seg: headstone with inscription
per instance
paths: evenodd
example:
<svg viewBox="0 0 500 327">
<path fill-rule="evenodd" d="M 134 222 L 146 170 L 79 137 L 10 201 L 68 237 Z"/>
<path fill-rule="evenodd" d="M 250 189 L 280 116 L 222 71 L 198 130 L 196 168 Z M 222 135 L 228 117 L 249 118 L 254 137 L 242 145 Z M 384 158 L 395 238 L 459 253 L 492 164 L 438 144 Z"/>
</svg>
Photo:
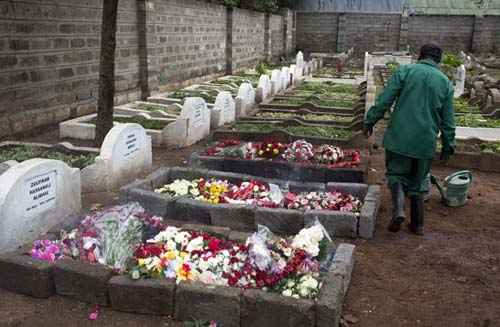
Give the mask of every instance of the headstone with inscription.
<svg viewBox="0 0 500 327">
<path fill-rule="evenodd" d="M 181 112 L 180 119 L 188 119 L 187 128 L 187 133 L 186 137 L 187 145 L 191 145 L 201 140 L 206 137 L 210 134 L 210 111 L 207 106 L 205 102 L 202 98 L 196 97 L 192 97 L 190 98 L 186 98 L 184 104 L 183 108 Z"/>
<path fill-rule="evenodd" d="M 73 215 L 78 213 L 81 208 L 81 178 L 79 169 L 71 168 L 62 161 L 43 159 L 31 159 L 14 166 L 0 176 L 0 252 L 12 250 L 39 237 L 55 226 L 63 222 Z"/>
<path fill-rule="evenodd" d="M 274 95 L 278 93 L 283 89 L 282 85 L 281 72 L 280 70 L 273 70 L 271 76 L 271 82 L 272 94 Z"/>
<path fill-rule="evenodd" d="M 259 81 L 256 94 L 256 101 L 258 102 L 262 102 L 264 101 L 271 96 L 271 81 L 269 77 L 270 76 L 263 74 L 265 75 L 261 75 Z"/>
<path fill-rule="evenodd" d="M 226 91 L 221 91 L 223 92 L 219 92 L 216 98 L 214 106 L 211 112 L 211 128 L 215 129 L 228 123 L 234 122 L 236 118 L 235 106 L 235 102 L 230 92 Z"/>
<path fill-rule="evenodd" d="M 112 191 L 125 184 L 134 180 L 142 175 L 150 172 L 152 168 L 152 147 L 151 136 L 147 135 L 145 130 L 140 124 L 119 124 L 112 128 L 105 138 L 100 151 L 100 155 L 95 159 L 95 164 L 87 169 L 82 169 L 83 191 L 86 192 Z"/>
<path fill-rule="evenodd" d="M 255 104 L 255 91 L 251 84 L 245 82 L 240 85 L 236 99 L 236 119 L 243 116 L 247 116 L 254 106 Z"/>
</svg>

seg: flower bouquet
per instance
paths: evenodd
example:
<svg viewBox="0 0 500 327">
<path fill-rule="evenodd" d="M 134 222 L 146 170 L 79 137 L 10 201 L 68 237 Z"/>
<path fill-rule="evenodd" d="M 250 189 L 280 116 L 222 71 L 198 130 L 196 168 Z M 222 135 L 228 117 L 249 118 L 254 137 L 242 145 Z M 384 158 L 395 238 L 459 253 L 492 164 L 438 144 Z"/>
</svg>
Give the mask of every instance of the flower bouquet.
<svg viewBox="0 0 500 327">
<path fill-rule="evenodd" d="M 336 147 L 331 145 L 323 145 L 314 150 L 314 156 L 315 160 L 319 163 L 326 164 L 334 164 L 344 159 L 344 153 L 340 147 Z"/>
<path fill-rule="evenodd" d="M 253 288 L 266 290 L 298 298 L 312 298 L 316 297 L 321 286 L 320 273 L 320 265 L 322 258 L 320 254 L 321 243 L 328 242 L 328 237 L 321 226 L 314 225 L 301 231 L 296 237 L 287 239 L 278 239 L 272 238 L 268 229 L 260 226 L 259 231 L 248 238 L 246 244 L 242 244 L 214 237 L 205 233 L 186 231 L 173 227 L 168 227 L 153 238 L 140 246 L 135 253 L 135 266 L 129 271 L 133 279 L 146 278 L 165 278 L 174 279 L 178 282 L 185 281 L 198 281 L 206 284 L 224 286 L 237 287 L 245 289 Z"/>
<path fill-rule="evenodd" d="M 256 152 L 259 157 L 266 158 L 270 159 L 278 157 L 283 151 L 285 147 L 282 143 L 274 141 L 264 141 L 266 142 L 258 143 L 255 145 L 256 149 Z"/>
<path fill-rule="evenodd" d="M 290 193 L 290 192 L 285 195 L 284 207 L 288 209 L 302 210 L 328 210 L 352 212 L 360 212 L 362 204 L 360 200 L 349 194 L 337 192 L 306 192 L 298 194 Z"/>
<path fill-rule="evenodd" d="M 286 160 L 286 161 L 290 161 L 303 162 L 311 160 L 314 156 L 314 152 L 313 145 L 309 143 L 304 140 L 297 140 L 288 146 L 285 152 L 283 153 L 282 158 Z"/>
</svg>

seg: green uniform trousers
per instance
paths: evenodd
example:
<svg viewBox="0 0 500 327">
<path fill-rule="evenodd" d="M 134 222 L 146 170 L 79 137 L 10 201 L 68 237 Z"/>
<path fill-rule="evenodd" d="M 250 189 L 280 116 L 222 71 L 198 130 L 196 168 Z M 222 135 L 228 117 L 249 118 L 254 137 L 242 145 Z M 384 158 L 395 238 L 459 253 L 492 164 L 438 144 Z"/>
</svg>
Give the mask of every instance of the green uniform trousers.
<svg viewBox="0 0 500 327">
<path fill-rule="evenodd" d="M 433 159 L 418 159 L 405 156 L 386 150 L 386 175 L 389 186 L 397 183 L 401 183 L 405 191 L 409 196 L 414 195 L 419 195 L 429 192 L 428 177 Z"/>
</svg>

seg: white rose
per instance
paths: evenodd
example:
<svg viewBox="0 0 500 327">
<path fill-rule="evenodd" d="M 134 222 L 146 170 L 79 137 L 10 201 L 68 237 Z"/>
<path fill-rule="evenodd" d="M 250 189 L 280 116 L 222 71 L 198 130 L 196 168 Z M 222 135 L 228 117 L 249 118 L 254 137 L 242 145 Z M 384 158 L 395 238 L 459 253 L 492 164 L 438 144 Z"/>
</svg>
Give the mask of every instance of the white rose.
<svg viewBox="0 0 500 327">
<path fill-rule="evenodd" d="M 203 237 L 200 236 L 190 241 L 187 246 L 186 249 L 187 252 L 198 251 L 203 249 L 204 244 Z"/>
<path fill-rule="evenodd" d="M 299 288 L 299 292 L 300 296 L 304 298 L 309 297 L 309 289 L 307 288 Z"/>
<path fill-rule="evenodd" d="M 287 289 L 283 291 L 282 294 L 284 296 L 291 297 L 293 293 L 292 292 L 291 290 Z"/>
</svg>

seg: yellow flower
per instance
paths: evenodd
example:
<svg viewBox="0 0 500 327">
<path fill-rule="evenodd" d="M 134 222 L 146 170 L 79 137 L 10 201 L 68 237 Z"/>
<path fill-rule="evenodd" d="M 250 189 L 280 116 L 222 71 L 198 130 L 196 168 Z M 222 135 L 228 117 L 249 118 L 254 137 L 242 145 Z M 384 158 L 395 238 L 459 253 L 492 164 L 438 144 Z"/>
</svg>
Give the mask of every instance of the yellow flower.
<svg viewBox="0 0 500 327">
<path fill-rule="evenodd" d="M 172 260 L 176 259 L 177 255 L 176 251 L 168 251 L 168 252 L 164 254 L 164 258 L 169 259 L 167 260 Z"/>
<path fill-rule="evenodd" d="M 187 252 L 180 252 L 179 256 L 184 260 L 188 257 L 189 257 L 189 253 Z"/>
<path fill-rule="evenodd" d="M 273 152 L 273 154 L 277 155 L 279 152 L 279 150 L 278 149 L 274 149 Z"/>
<path fill-rule="evenodd" d="M 138 258 L 138 265 L 140 266 L 144 266 L 145 264 L 145 259 L 140 258 L 139 260 Z"/>
</svg>

